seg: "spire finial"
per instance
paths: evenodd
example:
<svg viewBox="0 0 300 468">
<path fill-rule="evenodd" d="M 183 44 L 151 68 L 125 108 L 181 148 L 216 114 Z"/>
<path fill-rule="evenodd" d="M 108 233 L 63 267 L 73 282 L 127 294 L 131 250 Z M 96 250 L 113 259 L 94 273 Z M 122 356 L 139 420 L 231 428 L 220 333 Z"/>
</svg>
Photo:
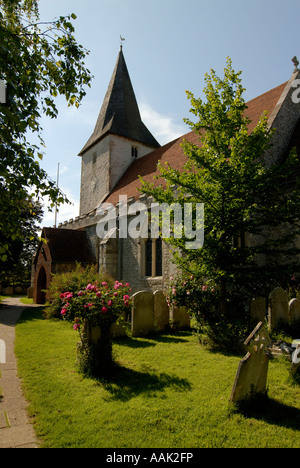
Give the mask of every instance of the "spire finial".
<svg viewBox="0 0 300 468">
<path fill-rule="evenodd" d="M 292 59 L 292 63 L 293 62 L 295 66 L 295 70 L 293 71 L 298 71 L 298 68 L 299 62 L 296 56 L 295 55 Z"/>
<path fill-rule="evenodd" d="M 120 34 L 121 45 L 120 43 L 120 50 L 122 50 L 123 45 L 123 41 L 125 41 L 125 37 L 124 39 Z"/>
</svg>

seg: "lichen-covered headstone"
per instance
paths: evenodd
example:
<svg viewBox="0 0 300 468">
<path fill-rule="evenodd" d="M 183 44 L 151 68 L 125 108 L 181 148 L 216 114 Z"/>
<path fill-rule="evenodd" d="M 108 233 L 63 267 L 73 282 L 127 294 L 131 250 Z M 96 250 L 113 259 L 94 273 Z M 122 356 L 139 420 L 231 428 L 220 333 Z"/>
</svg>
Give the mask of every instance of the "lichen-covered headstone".
<svg viewBox="0 0 300 468">
<path fill-rule="evenodd" d="M 288 294 L 283 289 L 279 287 L 274 289 L 271 293 L 269 297 L 269 324 L 270 330 L 274 330 L 280 323 L 287 324 L 289 323 L 289 305 Z"/>
<path fill-rule="evenodd" d="M 162 331 L 166 329 L 168 327 L 169 323 L 169 308 L 164 294 L 162 290 L 158 290 L 154 292 L 154 325 L 156 330 L 158 331 Z"/>
<path fill-rule="evenodd" d="M 170 310 L 170 316 L 171 328 L 175 330 L 187 329 L 190 328 L 190 316 L 188 308 L 184 306 L 172 306 Z"/>
<path fill-rule="evenodd" d="M 136 293 L 132 297 L 132 311 L 131 324 L 132 336 L 136 337 L 141 336 L 145 336 L 154 331 L 154 297 L 152 291 L 141 291 Z"/>
<path fill-rule="evenodd" d="M 248 351 L 244 358 L 240 361 L 230 397 L 230 402 L 237 403 L 241 401 L 248 400 L 258 395 L 264 395 L 266 392 L 267 377 L 269 360 L 269 348 L 271 341 L 262 322 L 259 323 L 244 343 L 247 351 Z"/>
<path fill-rule="evenodd" d="M 291 323 L 294 323 L 300 321 L 300 300 L 296 298 L 293 298 L 289 303 L 289 312 Z"/>
</svg>

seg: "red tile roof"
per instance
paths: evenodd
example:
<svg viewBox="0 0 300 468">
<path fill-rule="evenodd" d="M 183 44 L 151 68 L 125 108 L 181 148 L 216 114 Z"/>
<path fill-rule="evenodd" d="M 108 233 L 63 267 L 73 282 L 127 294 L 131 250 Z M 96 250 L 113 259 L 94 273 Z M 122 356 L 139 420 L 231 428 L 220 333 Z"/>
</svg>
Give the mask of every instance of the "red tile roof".
<svg viewBox="0 0 300 468">
<path fill-rule="evenodd" d="M 133 163 L 125 173 L 104 202 L 115 204 L 119 201 L 119 195 L 127 195 L 128 198 L 133 197 L 137 198 L 142 194 L 138 189 L 140 185 L 139 175 L 147 182 L 152 182 L 157 186 L 161 184 L 161 180 L 154 180 L 154 176 L 159 174 L 157 167 L 158 160 L 162 163 L 168 162 L 172 168 L 179 169 L 184 165 L 187 159 L 181 146 L 183 139 L 195 144 L 199 143 L 199 137 L 192 131 L 165 145 L 150 153 L 142 158 L 135 161 Z M 246 115 L 250 118 L 251 122 L 249 125 L 249 132 L 251 132 L 257 124 L 263 112 L 267 110 L 270 116 L 277 103 L 287 83 L 283 84 L 253 99 L 247 103 Z"/>
<path fill-rule="evenodd" d="M 247 102 L 247 106 L 246 115 L 250 118 L 251 122 L 249 125 L 249 132 L 252 132 L 259 120 L 263 112 L 267 111 L 270 116 L 277 103 L 287 84 L 286 82 L 264 94 L 261 95 Z"/>
</svg>

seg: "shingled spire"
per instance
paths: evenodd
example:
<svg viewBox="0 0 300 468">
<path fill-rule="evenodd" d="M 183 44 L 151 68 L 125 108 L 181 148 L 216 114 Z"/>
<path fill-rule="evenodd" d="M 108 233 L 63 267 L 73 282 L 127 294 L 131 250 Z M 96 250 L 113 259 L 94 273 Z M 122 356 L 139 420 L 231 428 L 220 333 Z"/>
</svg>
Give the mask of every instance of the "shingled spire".
<svg viewBox="0 0 300 468">
<path fill-rule="evenodd" d="M 89 149 L 106 135 L 110 133 L 128 138 L 154 148 L 160 147 L 159 144 L 147 128 L 142 121 L 136 99 L 127 68 L 122 49 L 121 47 L 113 74 L 110 81 L 94 131 L 86 144 L 79 154 L 81 156 Z"/>
</svg>

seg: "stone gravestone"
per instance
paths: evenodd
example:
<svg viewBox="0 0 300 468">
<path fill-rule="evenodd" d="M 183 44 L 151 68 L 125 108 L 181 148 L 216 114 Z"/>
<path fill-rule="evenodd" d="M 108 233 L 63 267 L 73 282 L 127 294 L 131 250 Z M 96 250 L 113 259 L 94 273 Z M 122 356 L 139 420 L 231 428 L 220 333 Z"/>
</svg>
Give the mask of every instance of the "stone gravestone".
<svg viewBox="0 0 300 468">
<path fill-rule="evenodd" d="M 145 291 L 141 291 L 136 293 L 132 297 L 132 305 L 131 324 L 132 336 L 136 337 L 141 336 L 145 336 L 150 333 L 154 331 L 154 297 L 152 292 Z"/>
<path fill-rule="evenodd" d="M 125 325 L 126 323 L 125 318 L 125 314 L 123 314 L 122 318 L 120 318 L 118 322 L 112 324 L 111 330 L 112 336 L 113 339 L 125 337 L 127 336 L 126 331 Z"/>
<path fill-rule="evenodd" d="M 284 325 L 289 323 L 289 307 L 288 294 L 283 289 L 279 287 L 274 289 L 271 293 L 269 297 L 269 324 L 270 330 L 274 330 L 279 324 L 281 321 Z"/>
<path fill-rule="evenodd" d="M 240 361 L 235 379 L 229 401 L 233 403 L 237 403 L 241 401 L 247 400 L 257 395 L 264 395 L 266 392 L 266 388 L 269 358 L 269 348 L 271 341 L 261 321 L 259 323 L 244 343 L 248 352 L 244 358 Z"/>
<path fill-rule="evenodd" d="M 188 310 L 187 307 L 183 306 L 179 307 L 175 306 L 172 306 L 170 310 L 170 316 L 171 328 L 175 330 L 185 329 L 190 328 L 190 315 Z"/>
<path fill-rule="evenodd" d="M 154 292 L 154 325 L 156 330 L 158 331 L 162 331 L 164 330 L 168 327 L 169 323 L 169 309 L 165 296 L 162 291 L 159 290 Z"/>
<path fill-rule="evenodd" d="M 253 320 L 257 320 L 259 322 L 264 322 L 266 314 L 266 299 L 262 297 L 256 297 L 258 298 L 254 298 L 251 300 L 250 309 L 250 315 Z"/>
<path fill-rule="evenodd" d="M 293 298 L 289 303 L 289 312 L 291 323 L 293 323 L 299 321 L 300 321 L 300 300 L 296 298 Z"/>
</svg>

